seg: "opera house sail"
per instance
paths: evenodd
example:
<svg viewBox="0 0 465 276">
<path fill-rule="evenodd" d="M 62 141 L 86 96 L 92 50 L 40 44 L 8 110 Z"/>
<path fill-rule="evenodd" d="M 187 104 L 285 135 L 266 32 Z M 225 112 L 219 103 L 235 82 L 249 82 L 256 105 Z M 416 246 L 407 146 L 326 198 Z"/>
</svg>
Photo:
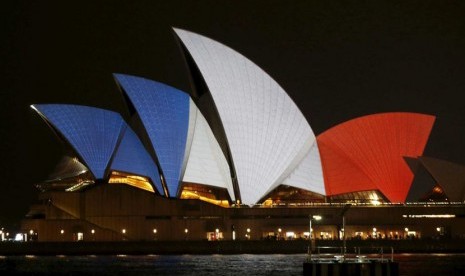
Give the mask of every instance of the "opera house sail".
<svg viewBox="0 0 465 276">
<path fill-rule="evenodd" d="M 334 127 L 319 135 L 317 139 L 320 148 L 325 178 L 326 191 L 328 196 L 366 190 L 378 190 L 391 202 L 405 202 L 406 197 L 413 179 L 413 175 L 403 157 L 416 157 L 422 155 L 432 128 L 435 118 L 434 116 L 412 113 L 382 113 L 365 116 L 348 121 Z"/>
<path fill-rule="evenodd" d="M 197 34 L 175 28 L 176 33 L 196 64 L 210 92 L 224 128 L 226 136 L 232 156 L 240 191 L 240 199 L 243 204 L 255 204 L 265 195 L 282 183 L 300 188 L 315 191 L 325 195 L 324 186 L 318 150 L 313 132 L 305 118 L 293 101 L 281 87 L 259 67 L 243 56 L 231 49 L 215 41 Z M 307 176 L 307 181 L 301 181 Z"/>
<path fill-rule="evenodd" d="M 181 193 L 180 188 L 183 181 L 209 185 L 227 189 L 231 198 L 234 200 L 234 196 L 231 179 L 227 163 L 205 119 L 187 93 L 170 86 L 150 80 L 138 77 L 120 74 L 115 74 L 115 77 L 127 99 L 139 118 L 149 139 L 150 148 L 161 169 L 167 196 L 176 197 Z"/>
</svg>

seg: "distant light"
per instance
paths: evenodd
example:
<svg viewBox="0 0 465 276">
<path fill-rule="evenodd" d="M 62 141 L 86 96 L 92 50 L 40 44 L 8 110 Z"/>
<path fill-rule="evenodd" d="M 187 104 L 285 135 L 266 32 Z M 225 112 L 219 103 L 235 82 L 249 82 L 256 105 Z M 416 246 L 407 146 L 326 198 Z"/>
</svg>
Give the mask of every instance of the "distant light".
<svg viewBox="0 0 465 276">
<path fill-rule="evenodd" d="M 62 228 L 60 232 L 62 234 L 64 234 L 64 230 Z"/>
<path fill-rule="evenodd" d="M 438 218 L 455 218 L 456 216 L 457 215 L 449 214 L 422 214 L 418 215 L 403 215 L 404 218 Z"/>
<path fill-rule="evenodd" d="M 373 232 L 376 232 L 377 230 L 378 229 L 374 227 L 373 230 Z"/>
<path fill-rule="evenodd" d="M 24 241 L 24 235 L 21 233 L 17 233 L 14 240 L 17 241 Z"/>
<path fill-rule="evenodd" d="M 95 234 L 95 230 L 93 228 L 91 231 L 92 234 Z"/>
<path fill-rule="evenodd" d="M 157 233 L 157 229 L 153 229 L 153 233 L 156 234 Z"/>
<path fill-rule="evenodd" d="M 371 204 L 372 204 L 376 206 L 380 205 L 382 203 L 378 200 L 371 200 Z"/>
<path fill-rule="evenodd" d="M 219 229 L 218 228 L 214 231 L 217 233 L 219 233 Z"/>
<path fill-rule="evenodd" d="M 409 231 L 409 228 L 407 228 L 403 229 L 407 232 Z"/>
<path fill-rule="evenodd" d="M 278 228 L 278 232 L 281 233 L 282 231 L 282 229 L 280 228 Z"/>
<path fill-rule="evenodd" d="M 442 230 L 440 229 L 442 228 L 438 227 L 436 228 L 437 232 L 440 232 Z"/>
<path fill-rule="evenodd" d="M 322 216 L 320 215 L 315 215 L 314 214 L 313 219 L 317 220 L 321 220 L 322 218 Z"/>
<path fill-rule="evenodd" d="M 126 233 L 126 229 L 122 229 L 122 233 L 125 234 Z"/>
<path fill-rule="evenodd" d="M 30 234 L 31 235 L 35 232 L 31 229 L 29 232 Z"/>
<path fill-rule="evenodd" d="M 247 228 L 246 232 L 247 230 L 247 233 L 250 233 L 251 229 L 249 228 Z"/>
<path fill-rule="evenodd" d="M 189 230 L 186 228 L 185 231 L 186 235 L 187 234 Z"/>
</svg>

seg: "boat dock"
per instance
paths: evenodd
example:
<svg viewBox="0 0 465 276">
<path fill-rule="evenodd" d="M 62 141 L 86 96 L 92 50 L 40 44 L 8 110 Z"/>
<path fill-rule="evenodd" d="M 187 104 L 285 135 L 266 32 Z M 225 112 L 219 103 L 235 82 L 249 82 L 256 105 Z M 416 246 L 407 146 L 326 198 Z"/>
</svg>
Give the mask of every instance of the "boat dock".
<svg viewBox="0 0 465 276">
<path fill-rule="evenodd" d="M 303 276 L 328 276 L 351 275 L 363 276 L 367 275 L 380 276 L 395 276 L 399 275 L 399 267 L 398 263 L 394 261 L 394 251 L 393 247 L 388 248 L 378 247 L 355 247 L 347 250 L 343 247 L 318 247 L 314 250 L 309 250 L 307 259 L 303 265 Z"/>
</svg>

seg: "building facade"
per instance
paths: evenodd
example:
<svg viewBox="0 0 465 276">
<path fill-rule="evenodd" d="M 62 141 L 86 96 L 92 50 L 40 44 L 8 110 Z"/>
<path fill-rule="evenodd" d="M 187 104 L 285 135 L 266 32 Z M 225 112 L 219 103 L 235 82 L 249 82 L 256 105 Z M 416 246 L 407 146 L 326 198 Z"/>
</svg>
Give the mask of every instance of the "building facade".
<svg viewBox="0 0 465 276">
<path fill-rule="evenodd" d="M 313 219 L 312 226 L 312 239 L 341 239 L 343 230 L 342 213 L 347 204 L 315 204 L 307 206 L 245 207 L 231 207 L 227 208 L 194 199 L 171 199 L 160 196 L 155 196 L 150 192 L 123 184 L 101 184 L 80 192 L 45 192 L 40 195 L 41 203 L 32 207 L 22 226 L 24 233 L 34 233 L 39 241 L 100 241 L 207 240 L 276 240 L 308 239 L 310 215 Z M 369 204 L 353 204 L 344 214 L 347 239 L 397 239 L 432 238 L 465 238 L 465 208 L 460 204 L 428 204 L 385 204 L 376 206 Z"/>
<path fill-rule="evenodd" d="M 129 120 L 114 112 L 91 107 L 68 104 L 40 104 L 32 106 L 63 143 L 66 155 L 48 179 L 36 185 L 41 191 L 40 204 L 32 206 L 22 225 L 23 231 L 35 239 L 46 241 L 69 240 L 138 240 L 299 239 L 308 239 L 310 235 L 309 223 L 317 216 L 312 234 L 315 238 L 337 239 L 343 236 L 341 209 L 349 208 L 345 232 L 348 238 L 373 239 L 399 239 L 441 236 L 462 237 L 464 232 L 463 212 L 465 177 L 463 166 L 424 157 L 423 152 L 434 124 L 435 116 L 404 112 L 374 114 L 353 119 L 316 135 L 297 106 L 280 85 L 250 60 L 221 43 L 191 32 L 175 29 L 189 73 L 192 89 L 189 94 L 168 85 L 144 78 L 123 74 L 114 74 L 117 85 L 126 101 Z"/>
</svg>

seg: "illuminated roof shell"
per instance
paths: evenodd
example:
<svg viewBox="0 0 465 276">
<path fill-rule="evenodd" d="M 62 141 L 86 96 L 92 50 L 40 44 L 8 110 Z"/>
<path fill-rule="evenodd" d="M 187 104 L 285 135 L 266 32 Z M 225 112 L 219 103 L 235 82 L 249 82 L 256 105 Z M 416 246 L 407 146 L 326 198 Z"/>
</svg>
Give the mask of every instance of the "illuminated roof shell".
<svg viewBox="0 0 465 276">
<path fill-rule="evenodd" d="M 324 184 L 323 172 L 321 162 L 319 150 L 317 145 L 316 140 L 312 141 L 308 141 L 308 151 L 303 149 L 302 153 L 304 153 L 304 157 L 296 167 L 293 165 L 289 167 L 295 168 L 288 177 L 281 183 L 283 184 L 299 188 L 313 192 L 323 195 L 326 195 L 326 192 Z M 298 162 L 299 159 L 295 160 Z"/>
<path fill-rule="evenodd" d="M 31 106 L 43 119 L 62 135 L 73 148 L 93 174 L 96 179 L 104 179 L 106 176 L 106 170 L 109 164 L 110 159 L 114 151 L 121 132 L 126 124 L 118 113 L 93 107 L 75 105 L 59 104 L 41 104 Z"/>
<path fill-rule="evenodd" d="M 139 77 L 120 74 L 113 74 L 130 100 L 139 116 L 149 138 L 155 152 L 161 170 L 164 176 L 169 195 L 174 198 L 178 191 L 179 184 L 181 180 L 189 121 L 189 97 L 186 93 L 167 85 L 157 82 Z"/>
<path fill-rule="evenodd" d="M 132 129 L 128 125 L 124 131 L 122 139 L 115 154 L 110 169 L 142 176 L 150 178 L 152 183 L 153 189 L 158 191 L 162 195 L 164 194 L 164 190 L 161 184 L 160 177 L 157 166 L 146 150 L 138 137 Z"/>
<path fill-rule="evenodd" d="M 312 185 L 318 187 L 319 192 L 324 191 L 320 160 L 314 151 L 310 150 L 315 142 L 315 137 L 308 123 L 296 105 L 281 87 L 261 69 L 245 57 L 231 49 L 211 39 L 183 30 L 175 29 L 175 31 L 197 65 L 206 83 L 214 101 L 224 128 L 233 160 L 241 195 L 242 204 L 253 204 L 260 200 L 267 192 L 281 184 L 287 179 L 286 184 L 309 189 L 312 187 L 295 182 L 300 177 L 287 178 L 306 157 L 311 165 L 305 168 L 314 168 L 318 171 L 310 173 L 316 177 L 321 176 Z"/>
<path fill-rule="evenodd" d="M 192 131 L 192 141 L 186 154 L 187 160 L 183 181 L 193 183 L 203 184 L 227 189 L 231 199 L 234 200 L 235 198 L 229 166 L 223 153 L 216 139 L 205 118 L 195 105 L 195 104 L 191 99 L 191 114 L 192 122 L 189 127 Z"/>
<path fill-rule="evenodd" d="M 399 113 L 384 113 L 365 116 L 351 120 L 336 126 L 319 135 L 317 139 L 320 151 L 324 174 L 327 195 L 334 195 L 358 191 L 378 189 L 392 202 L 404 202 L 406 198 L 413 179 L 413 174 L 404 160 L 403 156 L 416 157 L 422 155 L 435 120 L 434 116 L 421 114 L 397 112 Z"/>
</svg>

